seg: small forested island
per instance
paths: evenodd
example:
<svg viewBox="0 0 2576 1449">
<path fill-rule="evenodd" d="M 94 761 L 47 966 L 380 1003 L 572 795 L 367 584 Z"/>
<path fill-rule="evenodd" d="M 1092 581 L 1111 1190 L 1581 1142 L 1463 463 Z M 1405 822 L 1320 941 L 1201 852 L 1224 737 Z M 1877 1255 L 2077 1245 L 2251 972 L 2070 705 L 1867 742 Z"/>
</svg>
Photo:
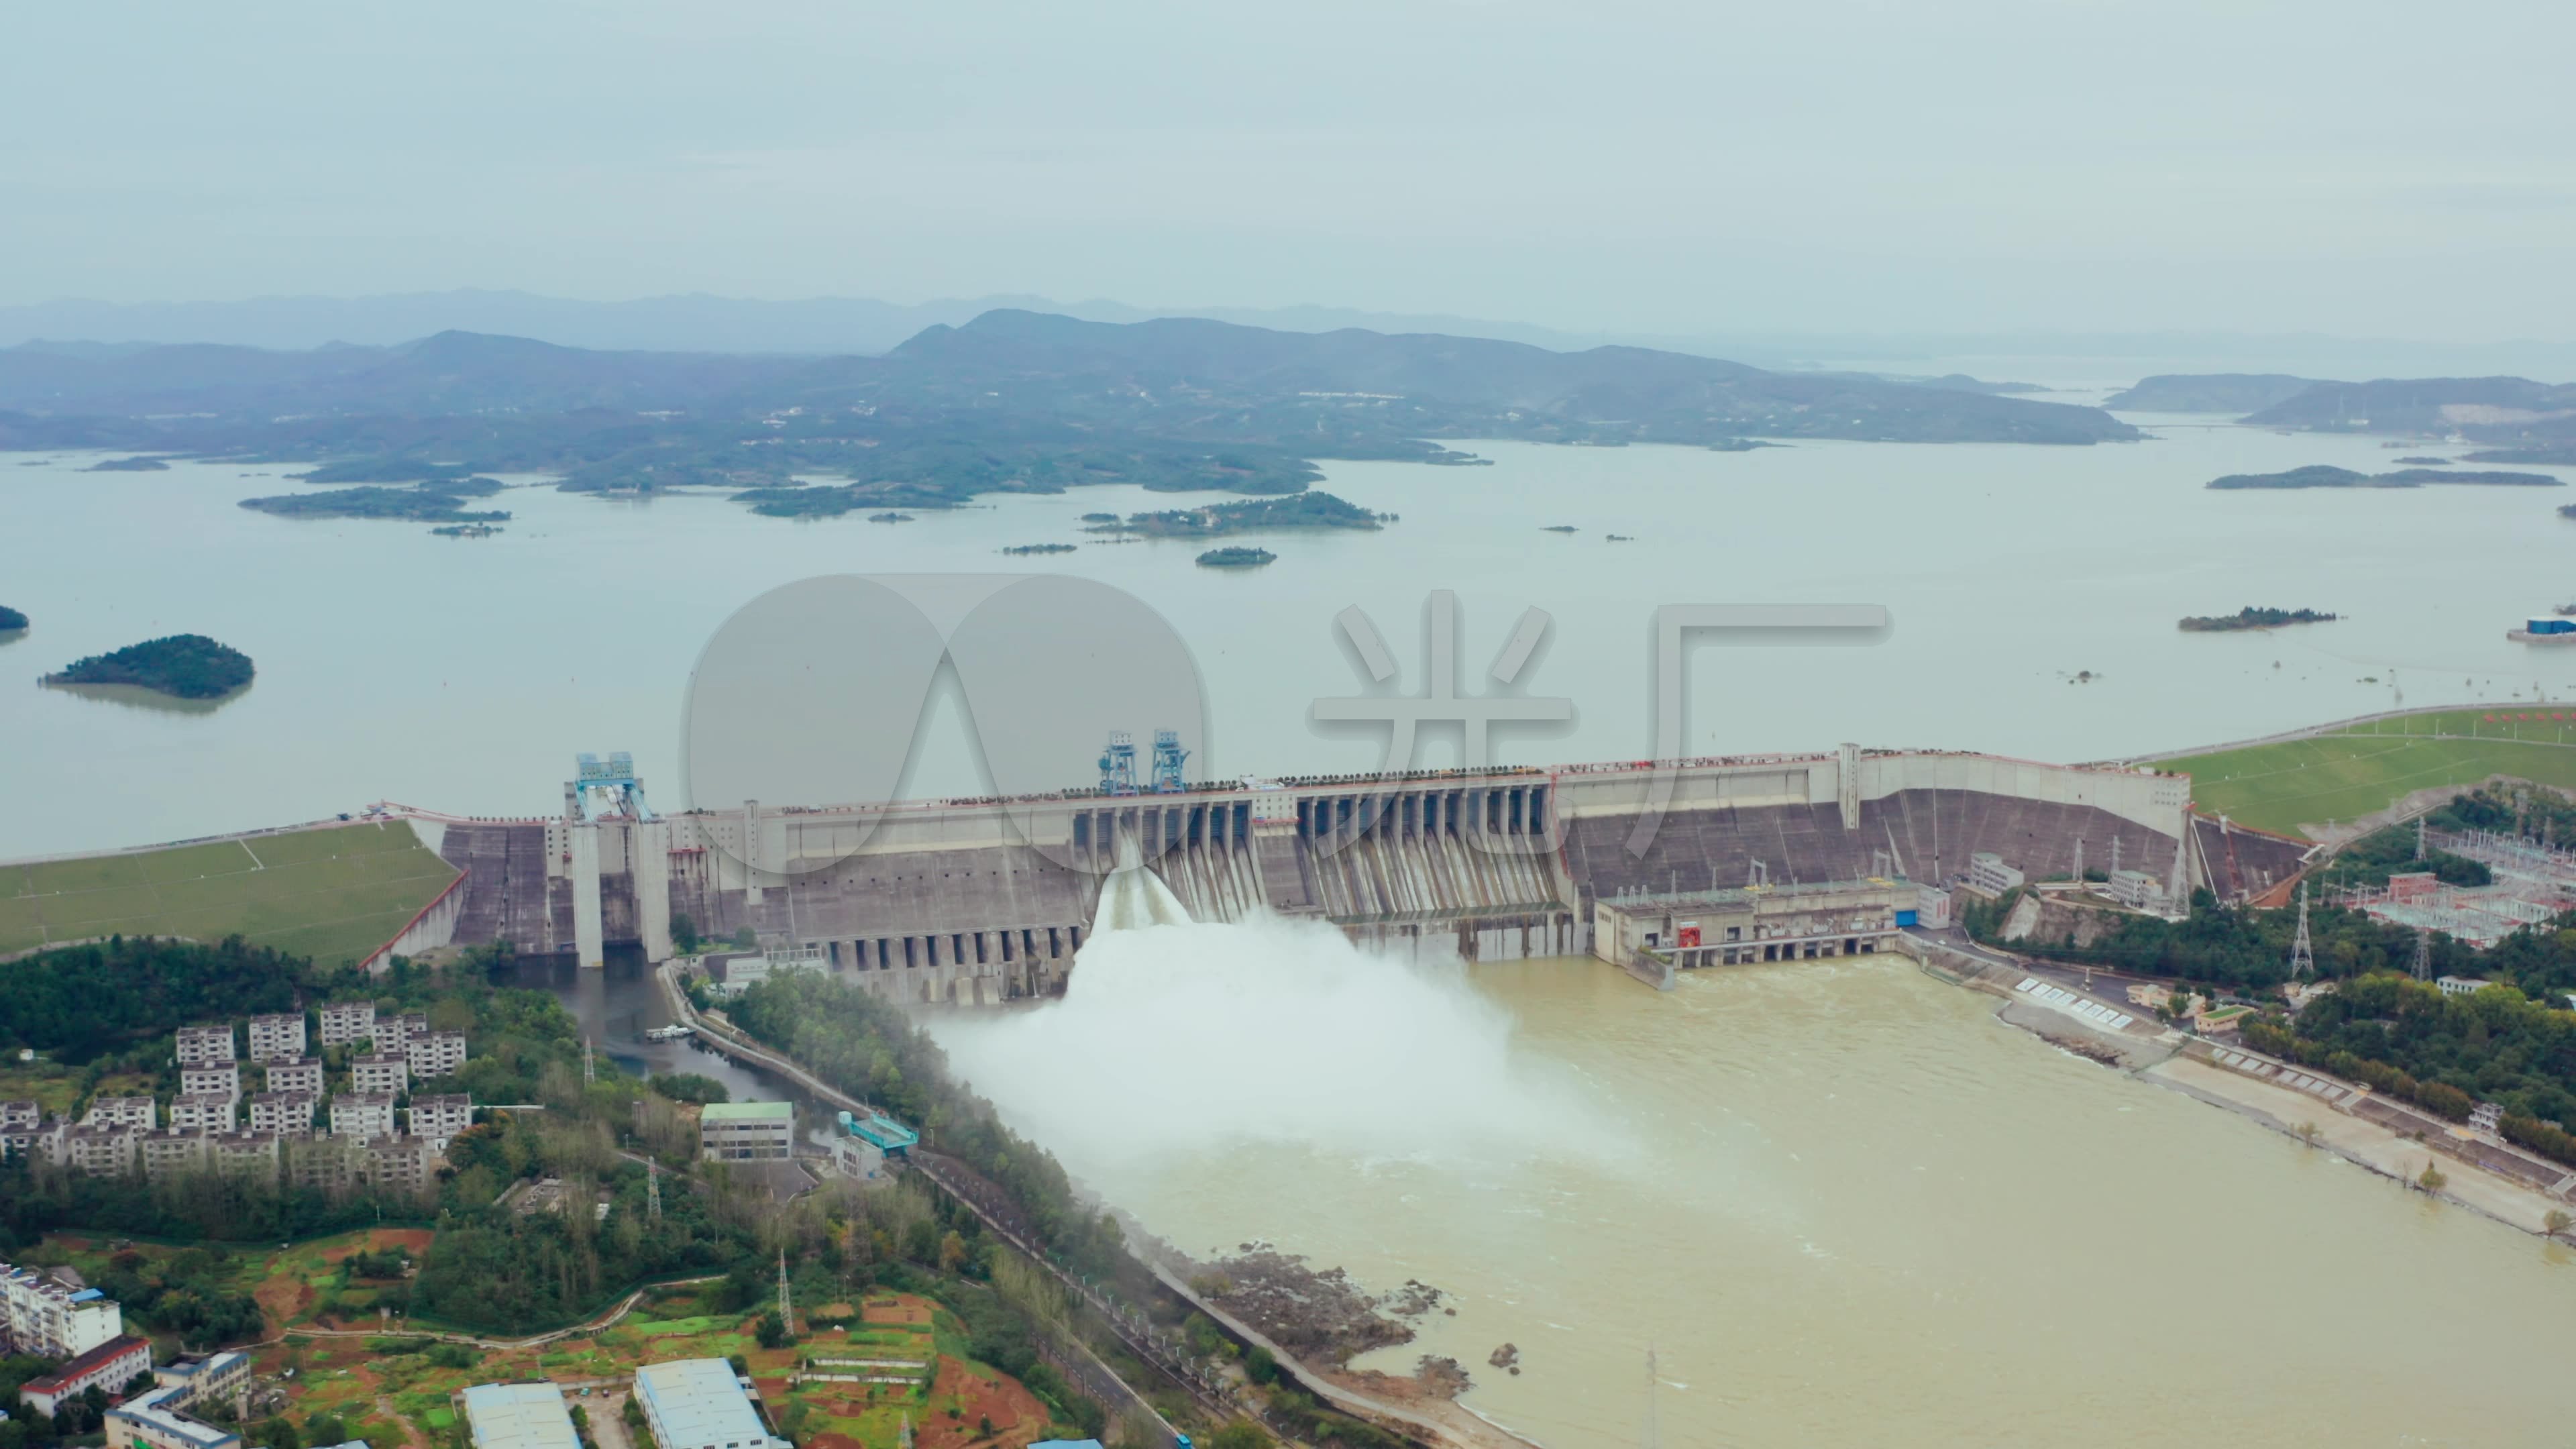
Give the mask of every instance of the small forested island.
<svg viewBox="0 0 2576 1449">
<path fill-rule="evenodd" d="M 107 654 L 87 657 L 43 678 L 43 683 L 54 685 L 89 684 L 130 684 L 183 699 L 205 700 L 224 696 L 251 683 L 255 669 L 249 657 L 204 635 L 180 634 L 138 643 Z"/>
<path fill-rule="evenodd" d="M 291 518 L 385 519 L 437 523 L 491 523 L 510 519 L 508 511 L 465 509 L 464 499 L 487 497 L 502 491 L 503 483 L 490 477 L 441 475 L 404 487 L 369 485 L 246 499 L 239 506 Z"/>
<path fill-rule="evenodd" d="M 1569 535 L 1579 532 L 1578 527 L 1571 525 L 1554 525 L 1545 527 L 1543 531 Z"/>
<path fill-rule="evenodd" d="M 2400 456 L 2394 460 L 2400 464 L 2442 467 L 2448 467 L 2452 461 L 2446 458 L 2429 456 Z"/>
<path fill-rule="evenodd" d="M 1081 515 L 1081 521 L 1087 524 L 1116 523 L 1120 520 L 1118 514 L 1105 512 L 1087 512 Z"/>
<path fill-rule="evenodd" d="M 2473 462 L 2576 466 L 2576 443 L 2561 442 L 2520 447 L 2474 451 L 2464 455 L 2462 461 Z"/>
<path fill-rule="evenodd" d="M 892 511 L 870 514 L 867 521 L 871 523 L 890 524 L 897 524 L 915 521 L 914 515 Z"/>
<path fill-rule="evenodd" d="M 1612 533 L 1605 536 L 1607 541 L 1613 543 L 1635 541 L 1633 536 Z"/>
<path fill-rule="evenodd" d="M 2178 627 L 2185 632 L 2224 632 L 2267 629 L 2286 625 L 2335 621 L 2338 616 L 2333 613 L 2304 608 L 2292 610 L 2248 606 L 2232 615 L 2210 616 L 2189 616 L 2180 620 Z"/>
<path fill-rule="evenodd" d="M 1040 555 L 1078 552 L 1078 545 L 1058 543 L 1041 543 L 1004 547 L 999 551 L 1006 555 L 1017 556 Z"/>
<path fill-rule="evenodd" d="M 432 528 L 429 532 L 434 536 L 464 538 L 481 538 L 499 534 L 502 529 L 486 523 L 461 523 Z"/>
<path fill-rule="evenodd" d="M 1277 556 L 1268 550 L 1256 547 L 1228 546 L 1200 553 L 1195 561 L 1199 566 L 1213 568 L 1250 568 L 1264 566 L 1274 562 Z"/>
<path fill-rule="evenodd" d="M 2564 486 L 2563 480 L 2546 475 L 2514 472 L 2414 468 L 2374 475 L 2329 465 L 2311 465 L 2278 473 L 2227 475 L 2205 485 L 2211 489 L 2412 488 L 2429 484 L 2552 487 Z"/>
<path fill-rule="evenodd" d="M 1247 532 L 1322 529 L 1378 530 L 1397 516 L 1371 512 L 1329 493 L 1308 491 L 1294 494 L 1198 508 L 1133 514 L 1122 524 L 1094 525 L 1094 531 L 1134 533 L 1157 537 L 1213 537 Z"/>
<path fill-rule="evenodd" d="M 168 471 L 168 464 L 160 458 L 134 456 L 117 459 L 103 460 L 81 471 L 90 472 L 119 472 Z"/>
<path fill-rule="evenodd" d="M 0 606 L 0 633 L 23 631 L 29 627 L 29 619 L 24 613 L 9 607 Z"/>
</svg>

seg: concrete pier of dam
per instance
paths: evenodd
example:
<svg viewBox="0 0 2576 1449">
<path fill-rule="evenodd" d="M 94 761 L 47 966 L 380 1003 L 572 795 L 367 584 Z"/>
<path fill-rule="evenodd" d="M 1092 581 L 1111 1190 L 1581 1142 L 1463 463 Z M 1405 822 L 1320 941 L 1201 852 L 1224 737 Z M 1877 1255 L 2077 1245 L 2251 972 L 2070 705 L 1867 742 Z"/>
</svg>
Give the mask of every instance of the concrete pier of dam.
<svg viewBox="0 0 2576 1449">
<path fill-rule="evenodd" d="M 1086 793 L 866 806 L 743 806 L 655 815 L 589 811 L 568 788 L 565 815 L 502 822 L 439 817 L 441 855 L 466 872 L 452 939 L 601 962 L 612 944 L 666 960 L 678 916 L 712 939 L 749 928 L 764 946 L 811 947 L 835 970 L 894 1000 L 967 1007 L 1059 992 L 1092 924 L 1102 880 L 1127 840 L 1198 920 L 1232 920 L 1256 910 L 1330 922 L 1362 942 L 1452 950 L 1471 961 L 1591 952 L 1597 902 L 1625 896 L 1892 876 L 1943 887 L 1963 880 L 1981 853 L 2037 879 L 2122 862 L 2180 894 L 2206 887 L 2229 899 L 2258 895 L 2294 875 L 2310 846 L 2193 815 L 2188 778 L 2116 767 L 2051 765 L 1969 753 L 1866 750 L 1850 745 L 1822 754 L 1254 781 L 1135 796 Z"/>
</svg>

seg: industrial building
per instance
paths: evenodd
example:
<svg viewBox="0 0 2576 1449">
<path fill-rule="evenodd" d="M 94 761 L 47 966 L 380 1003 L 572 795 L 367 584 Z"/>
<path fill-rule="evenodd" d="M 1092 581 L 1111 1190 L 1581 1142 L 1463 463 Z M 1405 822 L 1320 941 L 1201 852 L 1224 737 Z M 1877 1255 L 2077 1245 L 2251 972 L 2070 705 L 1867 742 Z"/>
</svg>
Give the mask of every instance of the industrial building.
<svg viewBox="0 0 2576 1449">
<path fill-rule="evenodd" d="M 1919 890 L 1911 881 L 1874 877 L 1857 880 L 1661 893 L 1646 892 L 1595 902 L 1594 955 L 1624 967 L 1645 956 L 1683 968 L 1824 958 L 1874 953 L 1897 930 L 1916 921 Z"/>
<path fill-rule="evenodd" d="M 793 1104 L 786 1102 L 711 1103 L 702 1109 L 700 1119 L 702 1156 L 709 1160 L 731 1161 L 788 1160 L 793 1157 Z"/>
<path fill-rule="evenodd" d="M 730 1365 L 721 1359 L 691 1359 L 646 1365 L 635 1373 L 635 1394 L 660 1449 L 791 1449 L 785 1440 L 772 1437 Z"/>
<path fill-rule="evenodd" d="M 468 1386 L 461 1395 L 473 1449 L 582 1449 L 560 1388 L 550 1382 L 520 1382 Z"/>
</svg>

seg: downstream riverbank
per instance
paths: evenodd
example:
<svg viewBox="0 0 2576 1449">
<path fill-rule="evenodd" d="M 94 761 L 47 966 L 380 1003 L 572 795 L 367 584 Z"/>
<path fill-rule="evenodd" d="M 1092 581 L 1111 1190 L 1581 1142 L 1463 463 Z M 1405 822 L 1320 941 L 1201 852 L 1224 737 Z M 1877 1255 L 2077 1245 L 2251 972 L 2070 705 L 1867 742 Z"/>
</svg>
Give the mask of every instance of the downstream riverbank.
<svg viewBox="0 0 2576 1449">
<path fill-rule="evenodd" d="M 2447 1181 L 2429 1195 L 2537 1237 L 2549 1238 L 2548 1215 L 2569 1208 L 2569 1199 L 2547 1189 L 2571 1174 L 2505 1145 L 2456 1133 L 2449 1124 L 2355 1084 L 2163 1026 L 2148 1015 L 2135 1014 L 2126 1030 L 2107 1026 L 2075 1004 L 2088 1000 L 2128 1014 L 2118 982 L 2090 995 L 2069 991 L 2081 973 L 2023 963 L 1976 963 L 1951 953 L 1925 969 L 1944 980 L 2002 999 L 1996 1017 L 2078 1056 L 2218 1108 L 2361 1167 L 2410 1192 L 2426 1193 L 2419 1180 L 2426 1166 L 2437 1166 Z M 2019 987 L 2033 978 L 2059 987 L 2059 999 Z"/>
</svg>

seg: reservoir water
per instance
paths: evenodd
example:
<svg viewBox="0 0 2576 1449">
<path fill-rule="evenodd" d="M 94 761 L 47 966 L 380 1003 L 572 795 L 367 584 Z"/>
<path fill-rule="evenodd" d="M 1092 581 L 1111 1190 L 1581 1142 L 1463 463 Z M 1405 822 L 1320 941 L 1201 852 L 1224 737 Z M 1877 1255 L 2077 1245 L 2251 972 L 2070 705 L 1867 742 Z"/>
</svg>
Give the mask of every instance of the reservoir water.
<svg viewBox="0 0 2576 1449">
<path fill-rule="evenodd" d="M 2576 1324 L 2576 1254 L 2414 1193 L 2228 1113 L 2072 1057 L 1991 1018 L 1994 999 L 1927 977 L 1899 957 L 1693 973 L 1663 996 L 1594 961 L 1496 962 L 1452 981 L 1363 969 L 1324 940 L 1245 941 L 1236 927 L 1231 942 L 1133 943 L 1142 959 L 1086 956 L 1067 999 L 1004 1022 L 953 1021 L 939 1028 L 960 1068 L 1147 1227 L 1201 1259 L 1260 1238 L 1385 1291 L 1415 1278 L 1452 1293 L 1457 1315 L 1423 1317 L 1419 1340 L 1359 1361 L 1401 1375 L 1425 1352 L 1456 1358 L 1475 1379 L 1465 1404 L 1556 1449 L 1614 1449 L 1639 1442 L 1649 1344 L 1659 1355 L 1658 1414 L 1665 1444 L 1743 1446 L 2458 1446 L 2563 1444 L 2576 1396 L 2563 1353 Z M 1519 1348 L 1519 1377 L 1486 1365 L 1504 1342 Z"/>
<path fill-rule="evenodd" d="M 933 513 L 904 524 L 763 519 L 715 494 L 618 501 L 519 487 L 494 501 L 515 515 L 498 538 L 438 539 L 417 523 L 285 520 L 236 507 L 238 498 L 295 487 L 282 468 L 178 463 L 165 472 L 83 473 L 88 457 L 0 457 L 0 534 L 11 546 L 0 602 L 31 614 L 35 628 L 0 648 L 0 733 L 17 765 L 0 773 L 0 858 L 142 843 L 319 817 L 384 798 L 467 815 L 553 810 L 574 751 L 630 749 L 663 809 L 688 804 L 677 765 L 681 702 L 695 655 L 728 612 L 770 587 L 821 572 L 1064 571 L 1118 584 L 1168 616 L 1195 654 L 1209 702 L 1208 743 L 1193 770 L 1223 776 L 1376 769 L 1385 727 L 1317 726 L 1309 702 L 1364 691 L 1331 621 L 1354 604 L 1374 618 L 1415 693 L 1426 593 L 1454 588 L 1462 605 L 1461 690 L 1471 694 L 1527 606 L 1554 619 L 1521 687 L 1575 701 L 1571 723 L 1496 738 L 1499 760 L 1540 763 L 1649 754 L 1649 618 L 1661 603 L 1805 601 L 1885 603 L 1896 626 L 1876 649 L 1699 649 L 1690 663 L 1689 752 L 1827 748 L 1842 739 L 2076 760 L 2217 742 L 2397 705 L 2560 697 L 2576 688 L 2576 651 L 2534 651 L 2502 637 L 2524 615 L 2576 597 L 2561 489 L 2209 492 L 2213 476 L 2321 463 L 2384 471 L 2397 453 L 2368 438 L 2292 437 L 2194 420 L 2148 419 L 2150 441 L 2088 448 L 1813 443 L 1741 453 L 1473 444 L 1490 468 L 1332 462 L 1324 487 L 1401 520 L 1379 532 L 1261 538 L 1280 561 L 1249 573 L 1198 568 L 1195 542 L 1085 543 L 1079 515 L 1215 500 L 1114 486 Z M 37 687 L 37 676 L 91 653 L 182 630 L 216 636 L 257 660 L 258 682 L 220 708 L 176 710 Z M 2250 604 L 2334 610 L 2344 622 L 2268 634 L 2180 635 L 2176 619 Z M 921 739 L 915 794 L 973 793 L 979 785 L 962 730 L 935 716 Z M 1002 547 L 1077 542 L 1077 552 L 1024 561 Z M 1064 783 L 1086 783 L 1089 748 L 1065 759 Z M 1433 738 L 1421 763 L 1449 764 L 1455 743 Z"/>
<path fill-rule="evenodd" d="M 2576 1317 L 2568 1253 L 2404 1191 L 2232 1117 L 2062 1055 L 1987 1018 L 1990 1001 L 1878 960 L 1696 975 L 1660 996 L 1593 962 L 1525 962 L 1424 977 L 1326 939 L 1164 926 L 1086 961 L 1064 1003 L 942 1029 L 964 1070 L 1112 1199 L 1193 1253 L 1263 1236 L 1385 1288 L 1417 1276 L 1459 1296 L 1383 1368 L 1440 1352 L 1475 1373 L 1471 1405 L 1563 1449 L 1636 1442 L 1646 1344 L 1662 1352 L 1667 1442 L 1728 1445 L 2519 1444 L 2562 1442 L 2576 1392 L 2560 1361 Z M 1548 610 L 1554 631 L 1523 679 L 1577 704 L 1562 734 L 1501 738 L 1502 759 L 1538 762 L 1646 754 L 1648 618 L 1666 602 L 1882 602 L 1897 624 L 1878 649 L 1701 651 L 1693 660 L 1690 750 L 1815 749 L 1846 739 L 2079 760 L 2225 740 L 2396 705 L 2557 697 L 2576 686 L 2576 659 L 2507 644 L 2512 622 L 2576 595 L 2557 489 L 2209 493 L 2210 477 L 2317 463 L 2386 469 L 2378 444 L 2152 419 L 2150 442 L 2088 449 L 1814 444 L 1745 453 L 1474 444 L 1491 468 L 1329 464 L 1327 488 L 1402 519 L 1380 533 L 1264 539 L 1280 562 L 1246 574 L 1197 569 L 1190 542 L 1091 544 L 1037 562 L 1123 586 L 1167 614 L 1194 650 L 1212 703 L 1204 775 L 1375 768 L 1377 740 L 1318 731 L 1308 702 L 1360 691 L 1331 623 L 1349 605 L 1378 620 L 1412 690 L 1425 592 L 1458 591 L 1468 693 L 1525 607 Z M 125 845 L 311 818 L 383 797 L 470 815 L 551 811 L 574 751 L 631 749 L 663 808 L 677 808 L 679 710 L 694 655 L 728 612 L 772 585 L 823 572 L 1012 569 L 1001 547 L 1083 539 L 1078 516 L 1198 501 L 1115 486 L 879 523 L 763 520 L 714 495 L 620 502 L 515 488 L 499 538 L 440 540 L 416 524 L 281 521 L 234 504 L 291 485 L 272 467 L 83 473 L 90 458 L 0 459 L 1 601 L 35 616 L 30 634 L 0 647 L 0 857 Z M 258 683 L 210 712 L 39 689 L 35 677 L 80 656 L 180 630 L 215 635 L 258 660 Z M 618 1054 L 725 1077 L 704 1054 L 621 1040 L 659 1018 L 646 981 L 611 972 L 550 982 Z M 2179 635 L 2175 618 L 2250 604 L 2333 609 L 2345 622 L 2270 635 Z M 918 793 L 976 788 L 953 720 L 924 731 Z M 1506 1339 L 1522 1349 L 1521 1377 L 1484 1367 Z"/>
</svg>

